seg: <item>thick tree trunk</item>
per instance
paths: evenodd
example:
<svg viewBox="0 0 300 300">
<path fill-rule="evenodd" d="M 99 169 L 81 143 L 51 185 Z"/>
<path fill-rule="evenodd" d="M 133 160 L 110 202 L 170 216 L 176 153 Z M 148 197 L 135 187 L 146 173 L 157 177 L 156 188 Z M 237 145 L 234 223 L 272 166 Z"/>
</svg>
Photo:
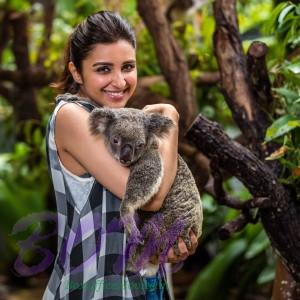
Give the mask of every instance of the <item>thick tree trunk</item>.
<svg viewBox="0 0 300 300">
<path fill-rule="evenodd" d="M 27 30 L 27 15 L 20 13 L 12 13 L 11 16 L 11 23 L 13 35 L 13 39 L 12 48 L 15 58 L 17 69 L 20 73 L 24 73 L 29 72 L 31 67 L 29 59 L 28 35 Z M 35 95 L 33 87 L 29 84 L 24 83 L 20 82 L 15 90 L 13 98 L 11 102 L 15 110 L 17 122 L 25 121 L 29 119 L 39 120 L 40 116 L 38 112 Z"/>
<path fill-rule="evenodd" d="M 236 0 L 219 0 L 214 3 L 214 12 L 216 23 L 216 27 L 214 35 L 214 49 L 220 70 L 222 91 L 226 101 L 232 112 L 234 119 L 244 135 L 255 151 L 260 152 L 260 144 L 264 139 L 265 132 L 270 123 L 268 116 L 258 105 L 255 105 L 255 100 L 253 90 L 250 84 L 250 77 L 248 73 L 246 56 L 244 55 L 239 33 L 238 24 L 235 7 Z"/>
<path fill-rule="evenodd" d="M 181 116 L 180 120 L 181 132 L 187 129 L 191 123 L 195 115 L 196 107 L 193 84 L 189 76 L 189 72 L 184 52 L 181 50 L 172 34 L 170 26 L 167 19 L 162 10 L 159 0 L 152 0 L 150 1 L 138 0 L 138 10 L 153 38 L 158 59 L 162 74 L 163 74 L 170 88 L 172 100 L 176 103 L 179 109 Z"/>
<path fill-rule="evenodd" d="M 29 53 L 28 24 L 28 16 L 24 13 L 11 11 L 7 10 L 2 16 L 1 25 L 2 30 L 0 38 L 1 42 L 0 53 L 0 57 L 4 47 L 8 46 L 8 42 L 11 38 L 11 48 L 15 58 L 16 70 L 6 70 L 0 69 L 0 94 L 5 97 L 12 106 L 14 110 L 15 120 L 18 125 L 17 140 L 26 140 L 25 134 L 23 130 L 23 126 L 26 121 L 31 120 L 36 121 L 31 129 L 33 129 L 38 125 L 41 117 L 38 108 L 35 90 L 39 87 L 45 86 L 51 82 L 51 75 L 46 74 L 46 69 L 42 66 L 47 55 L 49 40 L 52 29 L 52 23 L 54 15 L 54 2 L 50 0 L 42 3 L 45 7 L 44 20 L 45 37 L 38 52 L 39 53 L 36 65 L 34 65 L 30 62 Z"/>
</svg>

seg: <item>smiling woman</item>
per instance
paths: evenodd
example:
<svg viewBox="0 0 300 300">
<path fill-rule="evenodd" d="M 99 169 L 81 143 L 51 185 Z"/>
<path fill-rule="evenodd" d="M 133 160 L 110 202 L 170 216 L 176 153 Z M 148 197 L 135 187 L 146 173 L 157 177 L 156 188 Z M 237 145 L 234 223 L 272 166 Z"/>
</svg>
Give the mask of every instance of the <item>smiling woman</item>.
<svg viewBox="0 0 300 300">
<path fill-rule="evenodd" d="M 112 108 L 124 108 L 135 89 L 137 82 L 135 36 L 128 23 L 114 12 L 102 11 L 90 16 L 76 27 L 70 38 L 66 49 L 65 66 L 61 81 L 54 86 L 62 92 L 56 99 L 56 106 L 47 126 L 47 148 L 48 162 L 55 191 L 58 214 L 58 251 L 53 271 L 43 297 L 44 300 L 61 299 L 83 300 L 96 299 L 149 299 L 148 282 L 151 282 L 151 299 L 170 299 L 166 277 L 165 264 L 161 263 L 155 277 L 145 278 L 143 270 L 136 272 L 126 272 L 127 237 L 120 223 L 120 202 L 125 193 L 130 170 L 118 162 L 107 149 L 103 136 L 93 137 L 89 130 L 88 120 L 90 112 L 96 107 L 105 106 Z M 158 112 L 172 119 L 175 126 L 171 129 L 169 135 L 162 140 L 159 146 L 164 166 L 163 178 L 158 191 L 142 210 L 155 211 L 159 210 L 173 183 L 177 171 L 178 125 L 179 114 L 172 105 L 157 104 L 144 108 L 147 113 Z M 197 245 L 195 235 L 190 237 L 194 248 L 189 253 L 183 241 L 179 242 L 180 255 L 175 256 L 172 248 L 168 253 L 169 261 L 178 262 L 186 258 L 188 254 L 192 253 Z"/>
<path fill-rule="evenodd" d="M 69 69 L 74 79 L 80 86 L 79 96 L 91 99 L 100 105 L 116 108 L 120 108 L 125 106 L 128 100 L 132 95 L 135 89 L 137 81 L 137 77 L 135 55 L 135 49 L 126 40 L 120 40 L 110 44 L 97 44 L 82 63 L 82 69 L 81 74 L 76 68 L 73 62 L 69 62 Z"/>
</svg>

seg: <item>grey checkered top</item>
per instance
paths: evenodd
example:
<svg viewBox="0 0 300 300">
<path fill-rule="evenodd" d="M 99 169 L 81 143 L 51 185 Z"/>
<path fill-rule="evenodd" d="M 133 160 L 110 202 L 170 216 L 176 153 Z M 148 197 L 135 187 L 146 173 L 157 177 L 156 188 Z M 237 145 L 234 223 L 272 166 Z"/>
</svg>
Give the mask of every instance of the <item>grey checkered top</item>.
<svg viewBox="0 0 300 300">
<path fill-rule="evenodd" d="M 48 122 L 46 140 L 49 171 L 52 179 L 56 200 L 58 223 L 58 248 L 53 270 L 43 296 L 43 300 L 62 299 L 78 300 L 101 299 L 146 299 L 146 294 L 144 281 L 140 273 L 125 272 L 125 261 L 126 237 L 119 215 L 120 200 L 92 177 L 86 178 L 78 177 L 79 181 L 93 181 L 91 189 L 83 205 L 79 209 L 75 203 L 60 162 L 55 142 L 55 121 L 58 110 L 64 105 L 70 102 L 76 103 L 90 112 L 95 106 L 90 102 L 70 94 L 64 94 L 57 97 L 56 107 Z M 166 274 L 164 265 L 160 265 L 158 276 L 166 287 Z M 168 290 L 164 298 L 169 299 Z"/>
</svg>

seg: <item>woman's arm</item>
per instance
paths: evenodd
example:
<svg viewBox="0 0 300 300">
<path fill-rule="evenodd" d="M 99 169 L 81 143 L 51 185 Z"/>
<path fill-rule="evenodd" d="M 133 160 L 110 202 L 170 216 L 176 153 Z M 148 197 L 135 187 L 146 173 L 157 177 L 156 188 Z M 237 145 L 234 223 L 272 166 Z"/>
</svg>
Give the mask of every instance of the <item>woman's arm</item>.
<svg viewBox="0 0 300 300">
<path fill-rule="evenodd" d="M 60 157 L 65 167 L 77 175 L 84 172 L 88 172 L 94 176 L 99 182 L 119 198 L 122 199 L 125 193 L 129 174 L 129 169 L 123 166 L 112 157 L 104 142 L 104 137 L 100 135 L 96 137 L 91 135 L 89 131 L 88 121 L 89 113 L 82 108 L 75 104 L 70 103 L 63 106 L 59 111 L 56 118 L 55 130 L 56 142 Z M 162 140 L 159 150 L 163 158 L 165 171 L 161 186 L 158 192 L 146 207 L 147 211 L 157 211 L 160 207 L 171 186 L 176 174 L 177 166 L 177 156 L 178 130 L 175 125 L 169 136 Z M 169 113 L 176 125 L 176 114 L 170 107 L 164 111 L 164 115 Z M 72 167 L 72 160 L 75 161 L 82 171 L 77 174 Z"/>
<path fill-rule="evenodd" d="M 125 193 L 126 185 L 129 175 L 129 169 L 124 167 L 118 162 L 113 157 L 106 147 L 104 137 L 100 135 L 94 136 L 90 134 L 88 121 L 89 113 L 84 109 L 78 105 L 73 103 L 69 103 L 61 107 L 56 116 L 55 131 L 55 138 L 60 158 L 65 167 L 77 176 L 88 171 L 100 183 L 119 198 L 122 199 Z"/>
<path fill-rule="evenodd" d="M 57 114 L 55 128 L 56 143 L 60 157 L 64 166 L 76 175 L 80 175 L 84 172 L 88 172 L 94 176 L 99 182 L 119 198 L 122 199 L 125 193 L 129 174 L 129 169 L 122 166 L 112 156 L 108 151 L 102 136 L 96 137 L 91 135 L 89 131 L 88 122 L 89 113 L 82 108 L 75 104 L 70 103 L 63 106 Z M 154 196 L 151 202 L 146 207 L 147 210 L 152 211 L 159 209 L 172 184 L 176 174 L 177 168 L 178 125 L 174 127 L 169 136 L 163 139 L 159 149 L 162 154 L 165 166 L 165 175 L 158 193 Z M 177 262 L 182 260 L 194 252 L 197 246 L 197 242 L 196 235 L 191 234 L 192 250 L 188 251 L 184 242 L 180 239 L 178 244 L 181 256 L 176 257 L 172 249 L 169 250 L 168 257 L 169 262 Z M 174 111 L 172 107 L 167 107 L 167 111 L 163 112 L 173 120 L 175 124 L 178 124 L 178 118 L 176 110 Z M 77 169 L 72 162 L 72 160 L 76 161 Z M 150 106 L 149 110 L 155 108 Z M 63 161 L 62 157 L 67 157 Z M 66 156 L 62 155 L 67 152 Z M 159 106 L 160 110 L 163 107 Z"/>
</svg>

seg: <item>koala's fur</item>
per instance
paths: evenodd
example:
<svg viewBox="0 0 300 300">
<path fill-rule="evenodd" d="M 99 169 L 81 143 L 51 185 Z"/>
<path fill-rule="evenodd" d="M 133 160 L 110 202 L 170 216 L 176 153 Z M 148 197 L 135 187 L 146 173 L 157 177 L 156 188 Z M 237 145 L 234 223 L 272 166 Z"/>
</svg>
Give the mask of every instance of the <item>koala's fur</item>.
<svg viewBox="0 0 300 300">
<path fill-rule="evenodd" d="M 128 270 L 136 271 L 142 267 L 146 266 L 150 277 L 157 269 L 157 265 L 150 271 L 149 257 L 155 255 L 160 258 L 163 252 L 165 258 L 170 247 L 177 245 L 178 238 L 181 236 L 187 247 L 191 247 L 189 232 L 191 228 L 198 239 L 202 232 L 202 224 L 203 216 L 200 196 L 191 172 L 182 158 L 178 155 L 178 164 L 177 173 L 173 184 L 159 211 L 155 213 L 138 210 L 146 204 L 159 189 L 163 174 L 163 165 L 158 149 L 157 139 L 166 135 L 174 124 L 170 119 L 155 113 L 146 113 L 138 109 L 128 108 L 115 109 L 107 108 L 96 108 L 90 115 L 89 122 L 91 134 L 103 134 L 108 148 L 114 157 L 122 164 L 131 168 L 124 198 L 121 202 L 120 212 L 121 218 L 127 232 L 137 244 L 135 248 L 131 250 L 127 265 Z M 139 220 L 136 220 L 136 212 L 138 212 Z M 148 247 L 145 251 L 146 243 L 148 242 Z"/>
</svg>

